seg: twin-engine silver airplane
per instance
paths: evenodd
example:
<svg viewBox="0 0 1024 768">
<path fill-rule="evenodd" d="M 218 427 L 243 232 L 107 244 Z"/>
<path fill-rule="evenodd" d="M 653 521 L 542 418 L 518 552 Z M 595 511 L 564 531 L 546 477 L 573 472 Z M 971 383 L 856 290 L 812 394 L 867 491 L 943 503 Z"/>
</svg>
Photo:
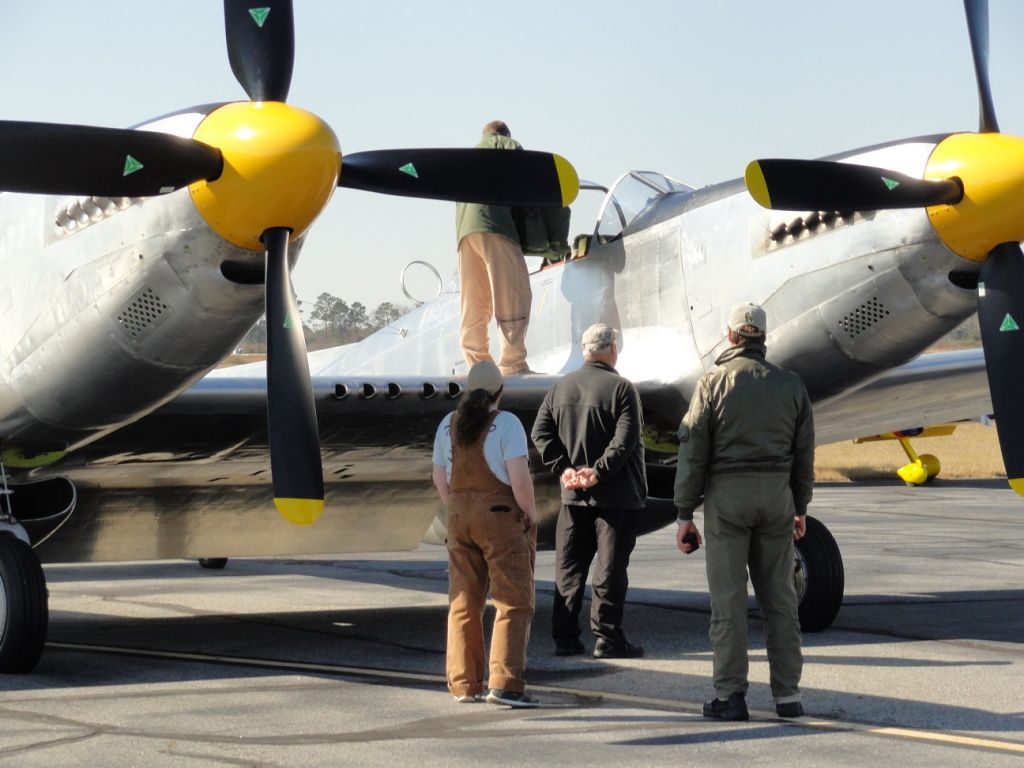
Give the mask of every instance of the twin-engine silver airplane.
<svg viewBox="0 0 1024 768">
<path fill-rule="evenodd" d="M 454 407 L 464 385 L 456 286 L 361 343 L 305 355 L 289 275 L 308 227 L 337 184 L 390 193 L 524 205 L 567 205 L 576 194 L 576 174 L 564 160 L 546 153 L 412 150 L 340 156 L 329 127 L 285 103 L 292 58 L 291 3 L 267 1 L 261 9 L 226 0 L 225 12 L 232 69 L 253 101 L 187 110 L 130 131 L 0 122 L 0 188 L 22 193 L 0 195 L 0 440 L 4 495 L 0 545 L 0 670 L 29 671 L 40 658 L 48 619 L 41 563 L 188 557 L 216 566 L 229 557 L 395 550 L 444 539 L 444 516 L 429 481 L 432 437 L 440 417 Z M 657 172 L 630 172 L 605 191 L 596 226 L 580 229 L 574 259 L 537 268 L 528 345 L 530 368 L 548 373 L 509 379 L 503 404 L 530 426 L 546 387 L 579 364 L 582 329 L 601 320 L 622 329 L 621 371 L 641 387 L 649 445 L 650 500 L 641 527 L 651 532 L 673 521 L 671 439 L 696 381 L 725 346 L 726 311 L 736 301 L 756 301 L 768 308 L 770 359 L 802 374 L 811 394 L 821 443 L 995 412 L 1011 485 L 1022 488 L 1021 410 L 1007 390 L 1019 368 L 1024 222 L 1015 212 L 1024 182 L 1022 140 L 998 134 L 987 75 L 987 3 L 965 1 L 982 106 L 980 133 L 929 136 L 856 150 L 821 161 L 763 160 L 750 164 L 745 178 L 696 190 Z M 820 521 L 810 520 L 796 568 L 803 628 L 818 631 L 833 622 L 842 600 L 843 568 L 838 546 Z M 271 333 L 267 365 L 210 371 L 236 344 L 265 308 Z M 985 350 L 914 357 L 978 308 Z M 557 506 L 555 482 L 536 464 L 542 508 L 541 539 L 550 545 Z M 271 485 L 282 517 L 269 513 Z"/>
</svg>

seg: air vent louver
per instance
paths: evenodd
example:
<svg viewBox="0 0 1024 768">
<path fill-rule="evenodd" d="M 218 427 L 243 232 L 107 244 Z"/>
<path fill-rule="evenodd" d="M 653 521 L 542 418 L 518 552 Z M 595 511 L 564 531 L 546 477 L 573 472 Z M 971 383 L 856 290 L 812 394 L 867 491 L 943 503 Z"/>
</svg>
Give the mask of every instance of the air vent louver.
<svg viewBox="0 0 1024 768">
<path fill-rule="evenodd" d="M 870 298 L 839 321 L 839 326 L 844 329 L 851 338 L 855 338 L 875 325 L 891 312 L 875 297 Z"/>
<path fill-rule="evenodd" d="M 136 298 L 133 302 L 126 307 L 117 318 L 118 322 L 127 334 L 135 338 L 151 326 L 158 316 L 168 309 L 168 308 L 150 288 L 145 288 Z"/>
</svg>

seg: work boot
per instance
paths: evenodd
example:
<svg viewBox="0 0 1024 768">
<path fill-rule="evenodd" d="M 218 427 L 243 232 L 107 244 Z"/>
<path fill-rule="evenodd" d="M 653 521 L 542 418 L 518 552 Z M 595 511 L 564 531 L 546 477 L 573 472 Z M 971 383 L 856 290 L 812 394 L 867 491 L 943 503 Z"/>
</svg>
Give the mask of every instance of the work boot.
<svg viewBox="0 0 1024 768">
<path fill-rule="evenodd" d="M 741 693 L 734 693 L 726 700 L 716 698 L 703 704 L 703 717 L 719 719 L 730 721 L 749 721 L 749 715 L 745 700 L 745 695 Z"/>
<path fill-rule="evenodd" d="M 570 656 L 582 654 L 585 650 L 583 643 L 577 638 L 557 638 L 555 641 L 555 656 Z"/>
<path fill-rule="evenodd" d="M 781 718 L 796 718 L 804 716 L 805 712 L 800 701 L 777 703 L 776 706 L 777 715 Z"/>
<path fill-rule="evenodd" d="M 644 656 L 644 648 L 633 644 L 625 640 L 619 643 L 615 643 L 603 638 L 599 638 L 595 645 L 593 656 L 600 659 L 627 658 L 638 658 Z"/>
</svg>

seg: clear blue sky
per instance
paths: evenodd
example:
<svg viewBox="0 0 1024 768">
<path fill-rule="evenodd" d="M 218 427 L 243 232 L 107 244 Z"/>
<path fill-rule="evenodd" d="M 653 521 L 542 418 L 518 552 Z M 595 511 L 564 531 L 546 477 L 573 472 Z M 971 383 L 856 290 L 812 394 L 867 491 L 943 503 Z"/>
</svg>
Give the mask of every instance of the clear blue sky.
<svg viewBox="0 0 1024 768">
<path fill-rule="evenodd" d="M 627 169 L 657 170 L 699 187 L 738 176 L 750 158 L 772 156 L 809 158 L 892 139 L 976 128 L 978 106 L 965 22 L 960 0 L 862 0 L 858 4 L 786 0 L 637 0 L 633 3 L 573 0 L 484 3 L 461 0 L 356 2 L 296 0 L 296 60 L 289 102 L 316 113 L 334 127 L 344 151 L 420 146 L 472 146 L 486 120 L 503 118 L 527 148 L 555 150 L 572 161 L 581 175 L 607 184 Z M 0 65 L 4 71 L 2 118 L 126 126 L 190 105 L 245 98 L 226 61 L 221 3 L 217 0 L 129 0 L 12 2 L 0 9 Z M 397 275 L 411 259 L 430 260 L 446 278 L 455 270 L 454 205 L 338 190 L 311 233 L 294 277 L 299 297 L 310 302 L 322 290 L 369 305 L 402 299 Z M 1024 2 L 991 0 L 991 75 L 1001 130 L 1023 136 Z M 591 228 L 575 220 L 573 232 Z"/>
</svg>

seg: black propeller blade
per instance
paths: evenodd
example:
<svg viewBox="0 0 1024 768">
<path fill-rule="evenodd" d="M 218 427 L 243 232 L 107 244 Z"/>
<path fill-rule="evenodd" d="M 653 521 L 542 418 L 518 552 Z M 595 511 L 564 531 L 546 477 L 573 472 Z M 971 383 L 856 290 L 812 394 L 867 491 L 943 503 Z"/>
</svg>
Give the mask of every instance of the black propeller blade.
<svg viewBox="0 0 1024 768">
<path fill-rule="evenodd" d="M 229 61 L 236 78 L 252 101 L 286 101 L 292 76 L 294 57 L 294 20 L 291 0 L 259 0 L 258 4 L 246 0 L 224 0 L 225 23 Z"/>
<path fill-rule="evenodd" d="M 1013 489 L 1024 496 L 1024 400 L 1021 396 L 1021 383 L 1024 379 L 1024 254 L 1017 243 L 1004 243 L 993 249 L 981 269 L 978 287 L 978 311 L 988 379 L 1000 445 L 1008 480 Z"/>
<path fill-rule="evenodd" d="M 550 153 L 529 150 L 495 151 L 476 149 L 397 149 L 360 152 L 343 156 L 339 186 L 401 196 L 508 206 L 566 206 L 575 196 L 579 184 L 573 169 L 564 159 Z"/>
<path fill-rule="evenodd" d="M 289 229 L 272 227 L 262 234 L 266 249 L 266 287 L 268 421 L 271 464 L 275 502 L 280 512 L 293 523 L 306 524 L 313 523 L 323 508 L 324 490 L 318 426 L 311 386 L 301 319 L 294 296 L 288 262 Z"/>
<path fill-rule="evenodd" d="M 14 192 L 125 197 L 151 196 L 169 192 L 201 179 L 213 180 L 221 174 L 222 154 L 216 149 L 197 141 L 157 132 L 45 123 L 0 121 L 0 189 Z"/>
<path fill-rule="evenodd" d="M 988 61 L 989 41 L 988 0 L 964 0 L 965 9 L 978 89 L 980 110 L 979 125 L 979 133 L 999 132 L 990 86 Z"/>
<path fill-rule="evenodd" d="M 745 173 L 746 188 L 759 204 L 770 209 L 793 210 L 859 211 L 922 207 L 957 203 L 963 198 L 963 189 L 957 179 L 923 180 L 877 167 L 815 160 L 764 159 L 749 163 Z"/>
</svg>

